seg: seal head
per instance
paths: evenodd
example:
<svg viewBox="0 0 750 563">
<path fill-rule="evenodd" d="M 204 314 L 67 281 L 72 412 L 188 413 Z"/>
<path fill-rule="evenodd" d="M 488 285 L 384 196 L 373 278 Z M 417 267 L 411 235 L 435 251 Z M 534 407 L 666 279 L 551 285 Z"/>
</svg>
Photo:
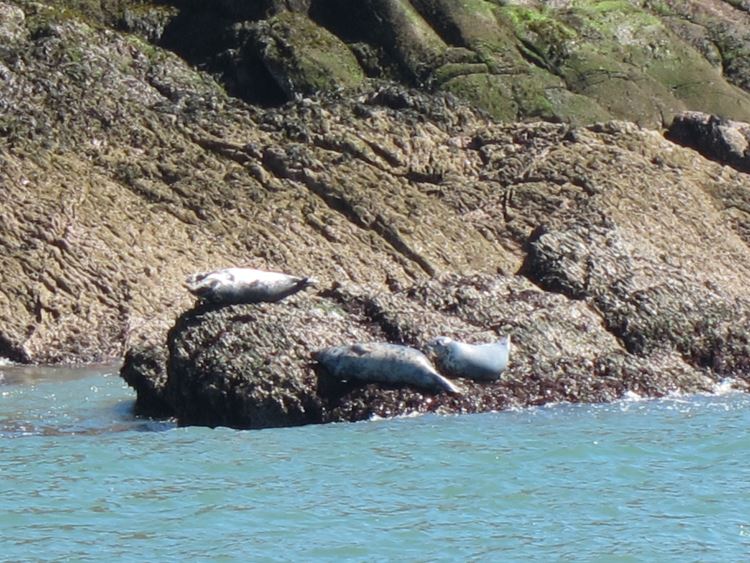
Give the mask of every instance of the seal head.
<svg viewBox="0 0 750 563">
<path fill-rule="evenodd" d="M 431 390 L 437 392 L 460 393 L 459 389 L 450 381 L 438 373 L 427 357 L 420 351 L 407 346 L 385 343 L 356 343 L 349 345 L 330 347 L 314 352 L 313 357 L 328 375 L 340 380 L 356 380 L 364 382 L 376 382 L 394 384 L 406 384 Z"/>
<path fill-rule="evenodd" d="M 507 367 L 509 360 L 511 344 L 510 336 L 503 337 L 497 342 L 476 345 L 459 342 L 445 336 L 439 336 L 431 341 L 427 347 L 435 356 L 435 363 L 442 373 L 450 376 L 478 380 L 497 380 Z"/>
<path fill-rule="evenodd" d="M 188 291 L 203 301 L 214 304 L 242 304 L 266 302 L 275 302 L 315 284 L 315 279 L 308 277 L 300 277 L 282 273 L 245 268 L 229 268 L 215 271 L 194 274 L 185 279 Z"/>
</svg>

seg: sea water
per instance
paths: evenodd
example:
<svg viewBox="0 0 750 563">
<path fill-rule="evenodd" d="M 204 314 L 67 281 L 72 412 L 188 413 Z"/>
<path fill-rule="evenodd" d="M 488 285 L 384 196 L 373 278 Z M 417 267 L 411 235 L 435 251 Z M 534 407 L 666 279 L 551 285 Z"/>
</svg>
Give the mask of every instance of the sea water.
<svg viewBox="0 0 750 563">
<path fill-rule="evenodd" d="M 633 398 L 606 405 L 563 405 L 481 415 L 409 417 L 365 422 L 250 431 L 176 426 L 169 422 L 138 419 L 132 413 L 134 395 L 111 366 L 67 370 L 0 367 L 0 561 L 514 561 L 744 561 L 750 559 L 750 396 L 738 393 L 645 400 Z"/>
</svg>

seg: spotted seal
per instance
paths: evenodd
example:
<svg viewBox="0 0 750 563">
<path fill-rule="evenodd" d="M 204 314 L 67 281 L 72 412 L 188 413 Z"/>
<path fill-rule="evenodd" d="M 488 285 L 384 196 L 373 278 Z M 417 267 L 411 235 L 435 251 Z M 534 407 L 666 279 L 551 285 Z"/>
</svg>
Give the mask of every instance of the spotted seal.
<svg viewBox="0 0 750 563">
<path fill-rule="evenodd" d="M 308 277 L 300 277 L 277 272 L 272 272 L 248 268 L 229 268 L 215 271 L 193 274 L 186 279 L 186 287 L 193 295 L 206 302 L 216 304 L 241 304 L 265 302 L 277 302 L 284 298 L 315 284 L 315 279 Z"/>
<path fill-rule="evenodd" d="M 356 380 L 365 382 L 404 383 L 438 392 L 443 391 L 456 394 L 461 392 L 453 383 L 438 373 L 425 355 L 418 350 L 407 346 L 385 343 L 354 343 L 356 344 L 330 347 L 314 352 L 313 357 L 329 375 L 341 380 Z"/>
<path fill-rule="evenodd" d="M 456 341 L 444 336 L 439 336 L 431 341 L 427 346 L 428 350 L 434 353 L 437 367 L 443 373 L 449 376 L 480 380 L 497 380 L 508 365 L 511 345 L 510 336 L 503 337 L 497 342 L 482 344 L 469 344 Z"/>
</svg>

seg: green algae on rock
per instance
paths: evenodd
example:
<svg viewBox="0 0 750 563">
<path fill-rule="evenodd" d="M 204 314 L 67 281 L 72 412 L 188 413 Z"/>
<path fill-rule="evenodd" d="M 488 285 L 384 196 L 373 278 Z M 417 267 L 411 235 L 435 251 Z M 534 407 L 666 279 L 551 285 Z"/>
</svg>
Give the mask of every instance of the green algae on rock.
<svg viewBox="0 0 750 563">
<path fill-rule="evenodd" d="M 263 63 L 282 91 L 290 98 L 300 95 L 306 95 L 339 87 L 354 87 L 363 81 L 364 74 L 352 52 L 338 38 L 303 15 L 291 12 L 283 12 L 278 15 L 250 26 L 249 30 L 254 47 Z"/>
<path fill-rule="evenodd" d="M 251 102 L 273 105 L 322 90 L 359 84 L 365 76 L 391 79 L 430 90 L 455 94 L 498 119 L 510 121 L 539 119 L 585 124 L 618 117 L 652 127 L 666 126 L 677 113 L 686 110 L 703 111 L 750 122 L 749 72 L 750 14 L 730 2 L 678 0 L 655 2 L 581 0 L 555 3 L 424 0 L 367 0 L 354 11 L 346 1 L 294 2 L 275 0 L 251 3 L 228 0 L 211 3 L 176 1 L 156 4 L 128 1 L 101 3 L 70 0 L 51 3 L 65 10 L 65 18 L 79 14 L 93 24 L 132 31 L 175 51 L 221 80 L 232 94 Z M 34 3 L 18 2 L 32 11 Z"/>
</svg>

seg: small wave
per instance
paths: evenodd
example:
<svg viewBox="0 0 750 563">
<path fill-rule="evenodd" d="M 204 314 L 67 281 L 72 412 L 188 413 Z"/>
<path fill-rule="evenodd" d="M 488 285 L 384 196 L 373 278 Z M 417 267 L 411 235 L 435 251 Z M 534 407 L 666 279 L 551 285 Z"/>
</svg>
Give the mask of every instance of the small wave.
<svg viewBox="0 0 750 563">
<path fill-rule="evenodd" d="M 113 421 L 105 424 L 100 424 L 96 421 L 81 421 L 75 424 L 60 425 L 50 424 L 37 424 L 26 421 L 0 421 L 0 438 L 20 438 L 36 436 L 51 437 L 74 436 L 95 436 L 125 432 L 164 432 L 178 427 L 174 420 L 154 420 L 132 419 L 128 420 Z"/>
<path fill-rule="evenodd" d="M 649 399 L 643 396 L 632 390 L 627 390 L 623 395 L 620 400 L 624 402 L 640 402 Z"/>
<path fill-rule="evenodd" d="M 417 411 L 413 411 L 391 416 L 382 416 L 375 413 L 370 416 L 368 420 L 371 421 L 382 421 L 398 419 L 405 418 L 415 418 L 423 416 L 426 414 L 436 414 L 434 413 L 424 413 Z"/>
<path fill-rule="evenodd" d="M 729 377 L 717 382 L 707 391 L 695 392 L 672 391 L 663 398 L 674 400 L 683 399 L 685 403 L 689 401 L 694 397 L 711 397 L 733 395 L 737 394 L 742 395 L 747 395 L 747 385 L 743 380 Z"/>
<path fill-rule="evenodd" d="M 722 395 L 747 392 L 742 389 L 747 387 L 744 381 L 729 377 L 717 382 L 712 390 L 713 394 Z"/>
</svg>

